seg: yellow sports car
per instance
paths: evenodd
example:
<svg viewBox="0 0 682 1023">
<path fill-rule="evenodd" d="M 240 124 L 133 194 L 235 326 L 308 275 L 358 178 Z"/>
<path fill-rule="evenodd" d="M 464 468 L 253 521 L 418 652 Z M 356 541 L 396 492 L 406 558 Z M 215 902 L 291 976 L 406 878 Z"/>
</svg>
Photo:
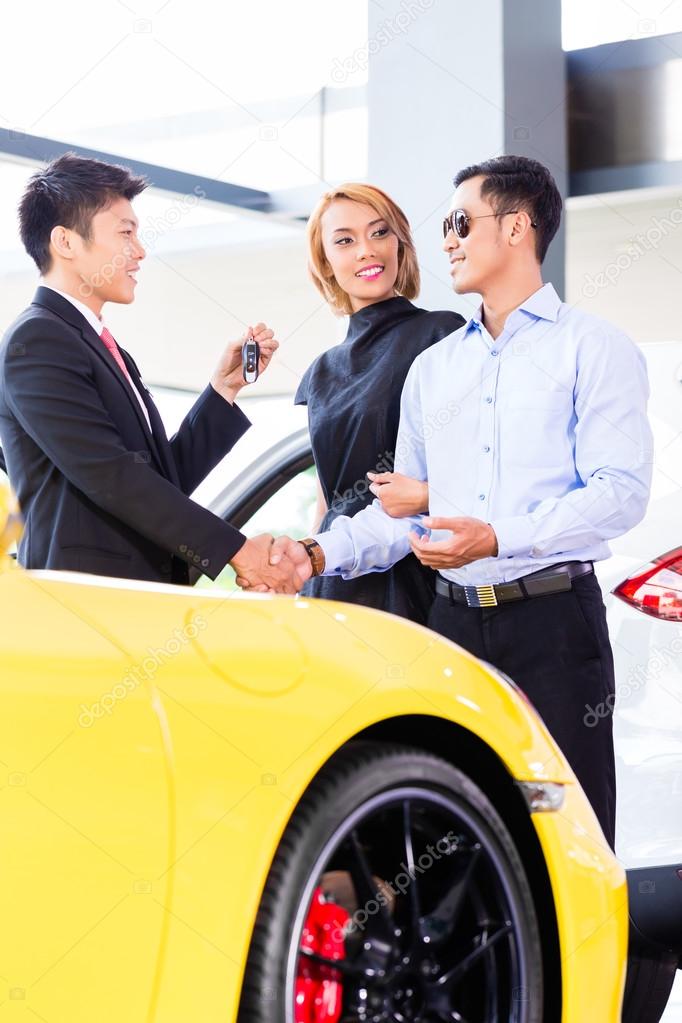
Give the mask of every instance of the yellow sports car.
<svg viewBox="0 0 682 1023">
<path fill-rule="evenodd" d="M 6 559 L 0 570 L 1 613 L 0 822 L 1 899 L 0 1020 L 24 1023 L 373 1023 L 618 1023 L 626 962 L 627 902 L 625 874 L 610 852 L 576 779 L 531 706 L 508 679 L 430 631 L 383 614 L 342 604 L 131 583 L 67 573 L 23 572 Z"/>
</svg>

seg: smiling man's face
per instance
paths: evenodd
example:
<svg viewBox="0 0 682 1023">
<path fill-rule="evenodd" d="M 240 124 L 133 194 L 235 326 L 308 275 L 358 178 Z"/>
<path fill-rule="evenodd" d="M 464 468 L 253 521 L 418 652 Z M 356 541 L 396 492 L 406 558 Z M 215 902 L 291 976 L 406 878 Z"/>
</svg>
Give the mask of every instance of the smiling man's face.
<svg viewBox="0 0 682 1023">
<path fill-rule="evenodd" d="M 487 199 L 481 199 L 480 188 L 485 177 L 477 176 L 466 180 L 459 185 L 453 195 L 448 211 L 463 210 L 470 218 L 468 236 L 462 239 L 451 229 L 443 243 L 443 248 L 449 260 L 453 287 L 458 294 L 473 293 L 484 294 L 489 282 L 499 277 L 501 273 L 507 270 L 514 255 L 514 249 L 507 240 L 513 224 L 513 215 L 497 216 L 496 211 Z"/>
<path fill-rule="evenodd" d="M 129 304 L 134 300 L 137 270 L 146 253 L 137 236 L 139 225 L 129 199 L 118 197 L 104 209 L 98 211 L 92 218 L 89 239 L 84 239 L 74 231 L 70 232 L 73 255 L 70 269 L 77 276 L 76 297 L 90 306 L 98 313 L 105 302 Z"/>
</svg>

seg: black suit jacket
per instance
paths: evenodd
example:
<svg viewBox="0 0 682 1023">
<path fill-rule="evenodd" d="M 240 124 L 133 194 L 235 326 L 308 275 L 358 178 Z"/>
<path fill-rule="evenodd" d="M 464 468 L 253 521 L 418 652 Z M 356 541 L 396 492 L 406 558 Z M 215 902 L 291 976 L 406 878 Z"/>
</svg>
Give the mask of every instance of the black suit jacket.
<svg viewBox="0 0 682 1023">
<path fill-rule="evenodd" d="M 32 304 L 9 328 L 0 347 L 0 434 L 9 476 L 24 515 L 25 529 L 19 548 L 19 562 L 27 568 L 74 570 L 104 575 L 164 582 L 188 583 L 190 565 L 214 579 L 244 542 L 244 535 L 190 499 L 189 495 L 251 425 L 243 413 L 208 386 L 188 413 L 176 435 L 168 440 L 157 410 L 132 358 L 122 350 L 123 359 L 148 411 L 152 429 L 116 362 L 85 318 L 72 304 L 50 289 L 39 286 Z"/>
</svg>

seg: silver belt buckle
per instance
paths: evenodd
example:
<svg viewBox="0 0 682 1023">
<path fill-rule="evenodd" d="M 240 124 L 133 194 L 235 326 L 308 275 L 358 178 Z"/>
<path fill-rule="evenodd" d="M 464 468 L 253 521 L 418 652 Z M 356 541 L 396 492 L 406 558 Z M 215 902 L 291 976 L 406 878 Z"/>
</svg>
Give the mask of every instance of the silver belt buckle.
<svg viewBox="0 0 682 1023">
<path fill-rule="evenodd" d="M 466 600 L 469 607 L 491 607 L 499 605 L 493 584 L 478 586 L 464 586 Z"/>
</svg>

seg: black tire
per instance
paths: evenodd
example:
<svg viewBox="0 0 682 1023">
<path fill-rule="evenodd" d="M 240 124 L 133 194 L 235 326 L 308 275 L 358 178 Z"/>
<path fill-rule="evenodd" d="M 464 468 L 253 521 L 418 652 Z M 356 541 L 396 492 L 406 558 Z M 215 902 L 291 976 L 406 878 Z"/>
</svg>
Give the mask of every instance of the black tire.
<svg viewBox="0 0 682 1023">
<path fill-rule="evenodd" d="M 320 771 L 296 809 L 282 839 L 269 874 L 254 929 L 243 984 L 238 1023 L 295 1023 L 294 997 L 301 971 L 313 963 L 321 975 L 343 985 L 341 1022 L 402 1019 L 420 1023 L 474 1019 L 479 1023 L 541 1023 L 543 1016 L 542 956 L 536 911 L 524 868 L 512 837 L 488 798 L 467 776 L 442 759 L 419 750 L 391 744 L 357 742 L 343 749 Z M 331 902 L 350 903 L 352 927 L 341 932 L 345 959 L 342 970 L 327 965 L 332 960 L 300 951 L 300 941 L 314 895 L 334 879 L 338 885 Z M 359 1013 L 358 998 L 366 999 Z M 394 873 L 399 864 L 408 870 Z"/>
<path fill-rule="evenodd" d="M 668 1002 L 679 963 L 679 954 L 641 942 L 629 950 L 627 974 L 622 1013 L 622 1023 L 659 1023 Z"/>
</svg>

